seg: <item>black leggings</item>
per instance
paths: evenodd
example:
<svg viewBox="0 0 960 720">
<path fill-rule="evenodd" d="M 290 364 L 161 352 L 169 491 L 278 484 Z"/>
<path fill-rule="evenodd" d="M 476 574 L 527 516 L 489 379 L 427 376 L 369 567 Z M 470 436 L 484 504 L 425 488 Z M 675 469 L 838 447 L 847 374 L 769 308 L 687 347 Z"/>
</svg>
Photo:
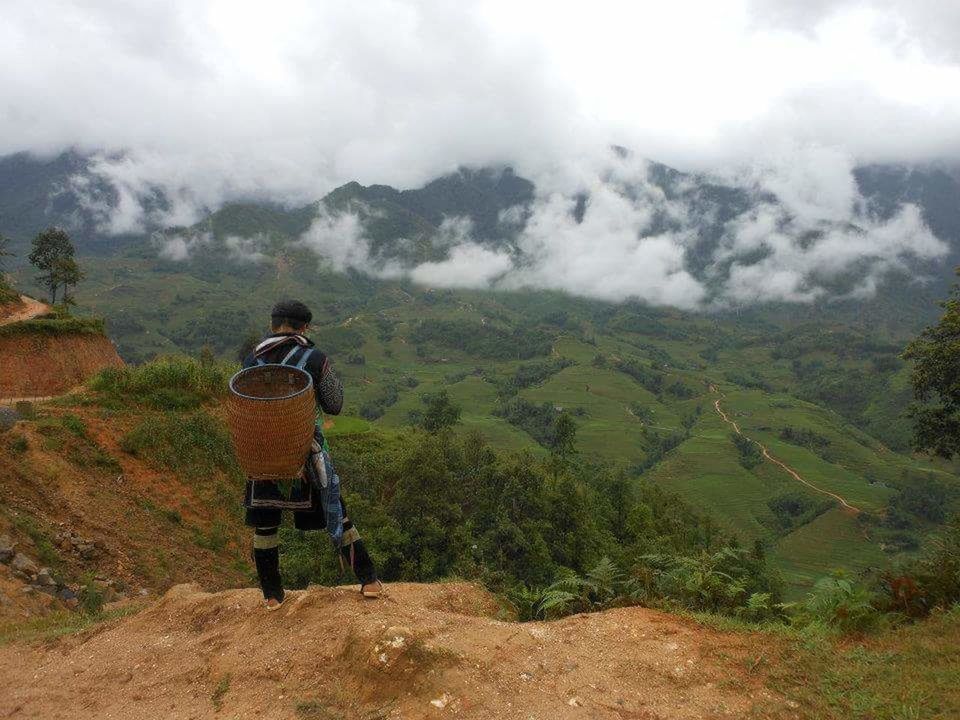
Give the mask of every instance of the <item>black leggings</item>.
<svg viewBox="0 0 960 720">
<path fill-rule="evenodd" d="M 276 525 L 256 527 L 254 537 L 254 558 L 257 572 L 264 598 L 282 601 L 284 594 L 279 564 L 279 521 Z M 339 550 L 342 563 L 350 567 L 359 582 L 364 585 L 376 582 L 377 576 L 373 561 L 366 549 L 364 543 L 347 515 L 345 506 L 342 499 L 344 541 Z"/>
</svg>

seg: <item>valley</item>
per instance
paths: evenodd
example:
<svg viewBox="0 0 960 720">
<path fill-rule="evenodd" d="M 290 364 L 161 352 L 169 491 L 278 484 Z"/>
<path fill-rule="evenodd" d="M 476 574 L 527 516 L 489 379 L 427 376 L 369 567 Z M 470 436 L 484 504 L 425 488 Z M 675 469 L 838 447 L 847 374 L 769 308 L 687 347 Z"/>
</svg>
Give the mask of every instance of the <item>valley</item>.
<svg viewBox="0 0 960 720">
<path fill-rule="evenodd" d="M 478 431 L 496 449 L 549 456 L 553 423 L 565 411 L 575 420 L 578 461 L 586 469 L 598 462 L 674 493 L 746 544 L 759 543 L 783 571 L 791 597 L 801 597 L 817 578 L 841 567 L 854 573 L 891 566 L 911 555 L 944 515 L 888 514 L 889 505 L 934 493 L 954 508 L 958 495 L 955 465 L 910 455 L 908 366 L 898 356 L 925 318 L 935 318 L 934 285 L 923 288 L 894 273 L 872 301 L 833 300 L 696 312 L 652 306 L 634 299 L 615 304 L 552 290 L 446 288 L 335 266 L 304 243 L 313 218 L 329 213 L 359 213 L 370 254 L 386 262 L 441 262 L 450 218 L 463 218 L 486 247 L 510 248 L 514 237 L 501 220 L 507 209 L 534 203 L 533 186 L 513 173 L 486 170 L 460 172 L 411 191 L 351 183 L 304 209 L 240 203 L 220 209 L 195 226 L 114 242 L 87 240 L 86 277 L 75 293 L 80 313 L 105 318 L 107 331 L 126 362 L 137 364 L 165 354 L 208 352 L 231 363 L 265 331 L 268 309 L 278 297 L 296 296 L 314 308 L 314 340 L 329 354 L 347 386 L 346 416 L 335 422 L 355 430 L 400 431 L 419 422 L 426 398 L 444 390 L 461 410 L 460 432 Z M 651 164 L 646 182 L 697 203 L 711 202 L 726 213 L 741 212 L 750 198 Z M 945 234 L 955 231 L 950 210 L 941 203 L 927 205 L 930 222 Z M 754 461 L 734 440 L 734 424 L 769 450 Z M 702 243 L 717 243 L 721 226 L 702 226 Z M 912 192 L 912 176 L 896 176 L 899 192 Z M 22 268 L 13 274 L 20 286 L 30 287 L 30 273 Z M 184 242 L 182 257 L 168 254 L 173 241 Z M 874 176 L 864 171 L 862 181 L 868 190 Z M 721 394 L 725 416 L 718 415 L 717 393 Z"/>
</svg>

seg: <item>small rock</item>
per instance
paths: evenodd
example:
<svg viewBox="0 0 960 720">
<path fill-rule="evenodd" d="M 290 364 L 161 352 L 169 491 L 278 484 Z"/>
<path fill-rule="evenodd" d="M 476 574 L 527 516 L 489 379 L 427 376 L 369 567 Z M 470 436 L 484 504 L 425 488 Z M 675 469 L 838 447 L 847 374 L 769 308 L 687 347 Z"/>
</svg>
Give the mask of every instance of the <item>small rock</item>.
<svg viewBox="0 0 960 720">
<path fill-rule="evenodd" d="M 34 582 L 38 586 L 55 587 L 57 583 L 56 582 L 51 575 L 49 568 L 45 567 L 40 569 Z"/>
<path fill-rule="evenodd" d="M 433 700 L 431 700 L 430 704 L 440 709 L 444 709 L 449 703 L 452 698 L 448 693 L 444 693 L 441 697 Z"/>
<path fill-rule="evenodd" d="M 36 574 L 38 570 L 37 566 L 32 560 L 22 553 L 16 553 L 11 563 L 11 566 L 15 573 L 26 576 L 32 576 Z"/>
<path fill-rule="evenodd" d="M 139 592 L 139 595 L 145 597 L 150 595 L 150 590 L 146 588 L 141 588 Z"/>
<path fill-rule="evenodd" d="M 62 587 L 57 593 L 58 598 L 63 601 L 76 600 L 78 597 L 74 591 L 68 587 Z"/>
<path fill-rule="evenodd" d="M 0 407 L 0 431 L 10 430 L 19 418 L 18 414 L 13 408 Z"/>
<path fill-rule="evenodd" d="M 36 589 L 29 585 L 26 585 L 21 588 L 21 593 L 25 594 L 29 594 L 34 592 L 35 590 Z"/>
<path fill-rule="evenodd" d="M 91 544 L 81 544 L 77 546 L 77 550 L 83 560 L 93 560 L 96 556 L 97 552 L 95 547 Z"/>
<path fill-rule="evenodd" d="M 568 700 L 567 704 L 572 707 L 583 707 L 583 701 L 580 697 L 574 696 Z"/>
</svg>

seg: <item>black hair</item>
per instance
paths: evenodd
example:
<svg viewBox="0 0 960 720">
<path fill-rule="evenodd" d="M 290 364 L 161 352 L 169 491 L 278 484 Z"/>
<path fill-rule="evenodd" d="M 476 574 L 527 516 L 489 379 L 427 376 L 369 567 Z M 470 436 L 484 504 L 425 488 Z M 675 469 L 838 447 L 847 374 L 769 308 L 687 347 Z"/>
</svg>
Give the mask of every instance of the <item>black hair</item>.
<svg viewBox="0 0 960 720">
<path fill-rule="evenodd" d="M 271 311 L 271 325 L 273 329 L 286 325 L 299 332 L 303 330 L 312 320 L 312 314 L 308 307 L 302 302 L 294 300 L 282 300 L 274 305 Z"/>
</svg>

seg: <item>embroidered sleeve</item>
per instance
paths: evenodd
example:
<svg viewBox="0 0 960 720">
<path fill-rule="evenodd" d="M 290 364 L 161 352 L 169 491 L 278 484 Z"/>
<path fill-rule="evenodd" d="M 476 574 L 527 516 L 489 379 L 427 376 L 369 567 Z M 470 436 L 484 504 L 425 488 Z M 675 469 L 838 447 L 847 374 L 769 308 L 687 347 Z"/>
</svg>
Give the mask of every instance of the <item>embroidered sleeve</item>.
<svg viewBox="0 0 960 720">
<path fill-rule="evenodd" d="M 342 381 L 330 367 L 329 361 L 325 359 L 321 375 L 321 379 L 317 391 L 317 396 L 321 407 L 324 412 L 329 414 L 336 415 L 340 413 L 342 409 L 344 396 Z"/>
</svg>

